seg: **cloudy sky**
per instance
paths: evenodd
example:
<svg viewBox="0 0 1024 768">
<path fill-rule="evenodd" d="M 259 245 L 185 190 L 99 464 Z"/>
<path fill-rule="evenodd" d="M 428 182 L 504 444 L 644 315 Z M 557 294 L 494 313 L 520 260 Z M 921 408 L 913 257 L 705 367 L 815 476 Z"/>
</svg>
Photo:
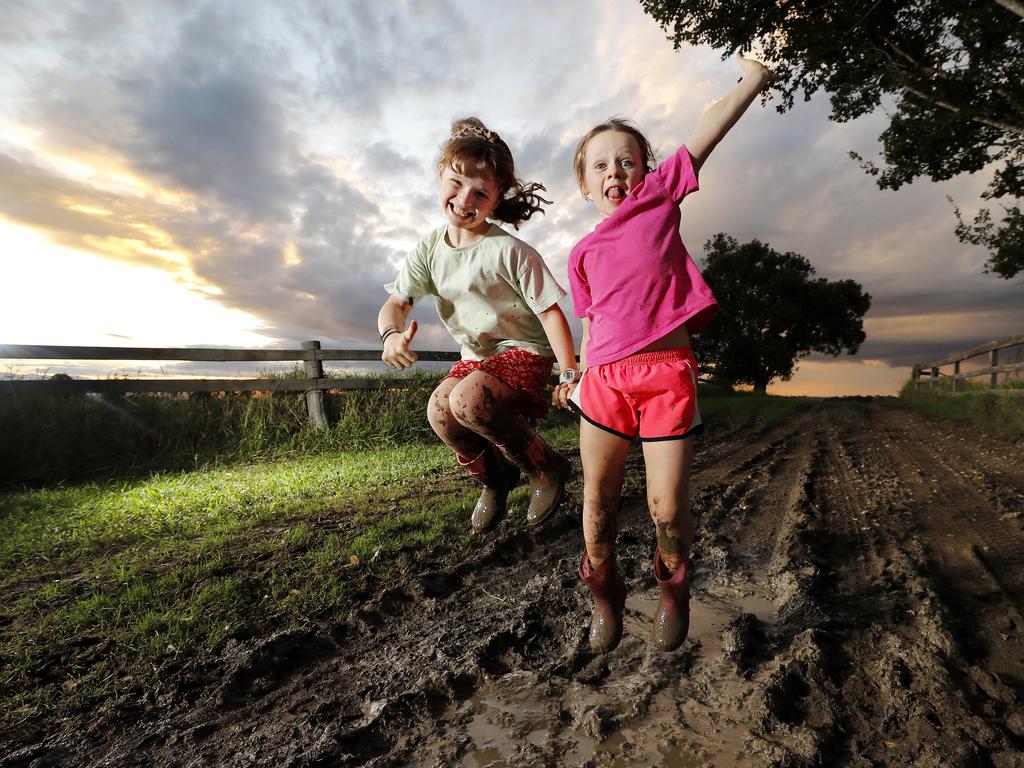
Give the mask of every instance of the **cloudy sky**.
<svg viewBox="0 0 1024 768">
<path fill-rule="evenodd" d="M 402 257 L 424 233 L 444 222 L 436 199 L 435 162 L 452 118 L 475 113 L 510 143 L 523 179 L 543 181 L 556 204 L 519 231 L 538 248 L 564 286 L 568 251 L 597 221 L 575 188 L 570 162 L 577 139 L 595 123 L 615 113 L 635 118 L 664 157 L 681 144 L 707 106 L 730 89 L 739 75 L 733 62 L 706 48 L 675 50 L 635 0 L 332 2 L 24 2 L 7 0 L 0 44 L 0 343 L 126 346 L 295 346 L 303 339 L 320 339 L 325 347 L 366 348 L 376 346 L 376 314 Z M 683 240 L 699 261 L 705 241 L 719 231 L 803 254 L 824 277 L 857 279 L 874 298 L 865 324 L 868 338 L 855 358 L 806 360 L 792 381 L 772 387 L 780 393 L 845 394 L 894 393 L 909 374 L 908 366 L 1024 329 L 1024 286 L 983 273 L 984 252 L 956 241 L 951 197 L 971 219 L 987 177 L 963 177 L 939 185 L 923 180 L 897 192 L 879 190 L 846 153 L 877 156 L 883 113 L 840 126 L 827 121 L 828 103 L 816 98 L 784 114 L 755 105 L 705 164 L 699 191 L 683 204 Z M 419 349 L 455 349 L 426 301 L 413 314 L 421 321 Z"/>
</svg>

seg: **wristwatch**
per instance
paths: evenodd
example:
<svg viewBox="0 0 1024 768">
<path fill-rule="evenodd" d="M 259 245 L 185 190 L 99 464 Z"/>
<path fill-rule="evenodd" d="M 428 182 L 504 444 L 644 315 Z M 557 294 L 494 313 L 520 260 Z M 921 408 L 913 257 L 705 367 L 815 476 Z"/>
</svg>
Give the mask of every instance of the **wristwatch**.
<svg viewBox="0 0 1024 768">
<path fill-rule="evenodd" d="M 562 370 L 559 376 L 559 384 L 568 384 L 576 381 L 579 377 L 579 370 L 570 368 L 568 369 Z"/>
</svg>

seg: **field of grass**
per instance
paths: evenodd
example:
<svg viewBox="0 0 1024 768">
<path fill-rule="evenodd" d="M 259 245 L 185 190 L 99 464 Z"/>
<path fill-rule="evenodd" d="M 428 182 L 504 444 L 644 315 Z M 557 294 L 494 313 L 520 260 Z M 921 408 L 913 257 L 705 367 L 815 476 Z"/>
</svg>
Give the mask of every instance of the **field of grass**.
<svg viewBox="0 0 1024 768">
<path fill-rule="evenodd" d="M 326 398 L 330 427 L 322 430 L 307 430 L 305 401 L 303 393 L 252 394 L 248 393 L 194 394 L 186 397 L 151 395 L 75 395 L 71 396 L 7 395 L 0 397 L 0 483 L 11 485 L 50 485 L 61 482 L 162 471 L 200 468 L 211 463 L 260 460 L 334 451 L 381 447 L 402 442 L 429 442 L 436 439 L 422 415 L 438 376 L 422 373 L 412 377 L 414 388 L 330 393 Z"/>
<path fill-rule="evenodd" d="M 916 411 L 957 421 L 979 430 L 993 432 L 1012 439 L 1024 439 L 1024 382 L 1015 382 L 995 390 L 981 384 L 961 381 L 957 392 L 952 392 L 952 381 L 942 381 L 934 385 L 922 384 L 915 388 L 913 382 L 907 382 L 902 389 L 898 399 L 900 404 Z"/>
<path fill-rule="evenodd" d="M 456 470 L 450 451 L 417 424 L 418 432 L 403 424 L 407 416 L 390 414 L 395 401 L 363 402 L 347 436 L 336 423 L 329 431 L 289 430 L 269 422 L 262 425 L 260 435 L 280 431 L 284 438 L 250 438 L 251 448 L 221 451 L 202 445 L 203 463 L 189 471 L 138 472 L 139 463 L 128 463 L 136 472 L 111 479 L 13 489 L 0 495 L 0 667 L 0 712 L 9 713 L 11 726 L 45 709 L 97 706 L 132 688 L 147 687 L 220 647 L 225 641 L 314 622 L 344 611 L 354 590 L 382 583 L 415 552 L 428 550 L 433 558 L 464 557 L 474 546 L 467 519 L 479 489 Z M 805 403 L 796 398 L 764 398 L 708 392 L 701 405 L 706 420 L 720 422 L 783 419 Z M 575 448 L 579 430 L 573 417 L 557 411 L 540 423 L 541 432 L 556 446 Z M 525 488 L 513 492 L 512 505 L 524 504 Z M 393 398 L 425 397 L 421 394 L 395 392 Z M 354 442 L 360 449 L 343 451 L 337 446 Z M 513 526 L 525 525 L 520 514 L 512 518 Z M 214 445 L 223 446 L 226 437 L 217 434 Z M 284 407 L 256 402 L 261 409 Z M 210 402 L 190 401 L 201 410 Z M 415 415 L 425 425 L 422 407 Z"/>
</svg>

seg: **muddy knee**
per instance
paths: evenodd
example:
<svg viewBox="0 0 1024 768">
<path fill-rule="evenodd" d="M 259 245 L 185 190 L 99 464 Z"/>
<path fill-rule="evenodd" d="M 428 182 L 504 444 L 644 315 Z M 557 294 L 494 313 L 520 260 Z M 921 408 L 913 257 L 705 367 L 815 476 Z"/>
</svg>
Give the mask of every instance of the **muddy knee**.
<svg viewBox="0 0 1024 768">
<path fill-rule="evenodd" d="M 476 431 L 490 426 L 494 419 L 494 413 L 497 400 L 485 385 L 474 382 L 464 381 L 453 389 L 448 398 L 448 404 L 452 415 L 461 426 Z"/>
<path fill-rule="evenodd" d="M 463 431 L 451 411 L 448 395 L 435 390 L 428 401 L 427 414 L 428 422 L 437 434 L 443 437 L 454 431 Z"/>
</svg>

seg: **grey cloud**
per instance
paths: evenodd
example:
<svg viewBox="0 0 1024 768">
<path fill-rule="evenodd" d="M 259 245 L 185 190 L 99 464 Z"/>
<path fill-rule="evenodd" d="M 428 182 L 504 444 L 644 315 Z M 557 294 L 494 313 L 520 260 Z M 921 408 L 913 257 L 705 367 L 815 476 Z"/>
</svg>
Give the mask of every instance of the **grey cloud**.
<svg viewBox="0 0 1024 768">
<path fill-rule="evenodd" d="M 1021 286 L 990 276 L 988 285 L 982 284 L 959 290 L 924 287 L 916 293 L 886 291 L 884 287 L 872 298 L 878 306 L 873 306 L 869 316 L 876 319 L 914 315 L 953 315 L 986 312 L 1006 313 L 1008 321 L 1007 327 L 1012 330 L 1011 326 L 1024 328 L 1024 298 L 1021 294 Z"/>
<path fill-rule="evenodd" d="M 131 153 L 135 167 L 164 181 L 242 211 L 254 220 L 283 217 L 293 188 L 284 169 L 289 158 L 290 143 L 282 126 L 282 115 L 266 100 L 266 92 L 259 83 L 240 77 L 217 76 L 211 79 L 166 81 L 140 88 L 139 138 L 131 145 Z"/>
<path fill-rule="evenodd" d="M 400 98 L 403 92 L 414 90 L 423 93 L 453 86 L 470 85 L 464 72 L 466 62 L 479 63 L 484 55 L 474 35 L 451 35 L 452 30 L 466 27 L 468 23 L 460 9 L 451 2 L 435 2 L 325 4 L 309 17 L 301 20 L 321 54 L 320 92 L 354 119 L 370 122 L 380 116 L 383 99 Z M 446 19 L 444 24 L 437 24 L 437 19 Z"/>
<path fill-rule="evenodd" d="M 430 171 L 417 159 L 401 154 L 390 146 L 379 141 L 371 144 L 366 148 L 362 159 L 365 170 L 369 173 L 387 176 L 418 175 L 425 179 L 430 177 Z"/>
<path fill-rule="evenodd" d="M 995 339 L 966 331 L 943 339 L 917 339 L 879 340 L 867 339 L 853 360 L 877 360 L 882 361 L 893 367 L 910 366 L 917 364 L 925 364 L 973 349 Z M 851 360 L 847 355 L 833 358 L 816 355 L 811 358 L 820 362 L 835 361 L 839 362 Z"/>
</svg>

